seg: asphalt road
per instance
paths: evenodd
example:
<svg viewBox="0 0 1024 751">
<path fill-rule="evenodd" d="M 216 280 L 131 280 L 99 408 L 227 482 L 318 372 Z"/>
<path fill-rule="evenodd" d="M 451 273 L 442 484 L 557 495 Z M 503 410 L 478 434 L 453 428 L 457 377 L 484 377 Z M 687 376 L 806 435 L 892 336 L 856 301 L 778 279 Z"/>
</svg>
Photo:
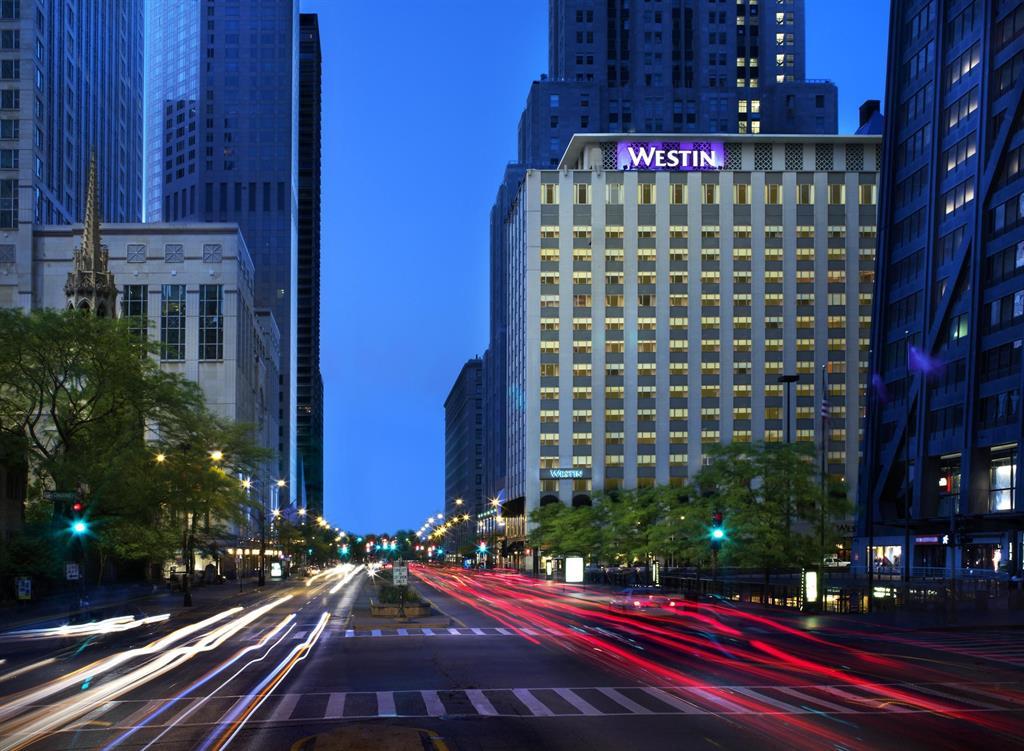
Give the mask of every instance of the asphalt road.
<svg viewBox="0 0 1024 751">
<path fill-rule="evenodd" d="M 279 587 L 249 598 L 230 612 L 212 602 L 190 613 L 104 635 L 0 637 L 0 745 L 0 749 L 393 749 L 718 749 L 959 749 L 1024 747 L 1024 631 L 888 632 L 851 620 L 848 628 L 808 631 L 805 618 L 713 605 L 639 613 L 609 609 L 606 594 L 511 576 L 421 568 L 419 588 L 453 621 L 449 628 L 383 622 L 379 628 L 354 628 L 349 616 L 367 579 L 365 570 L 339 571 L 304 586 Z"/>
</svg>

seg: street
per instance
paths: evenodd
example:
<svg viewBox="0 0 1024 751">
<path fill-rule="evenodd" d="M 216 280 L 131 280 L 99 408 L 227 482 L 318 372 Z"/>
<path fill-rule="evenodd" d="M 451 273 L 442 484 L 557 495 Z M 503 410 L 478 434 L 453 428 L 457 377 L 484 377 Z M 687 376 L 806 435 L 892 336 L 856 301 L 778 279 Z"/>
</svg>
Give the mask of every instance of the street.
<svg viewBox="0 0 1024 751">
<path fill-rule="evenodd" d="M 224 609 L 213 600 L 165 619 L 147 612 L 152 621 L 138 626 L 106 624 L 107 634 L 48 635 L 30 631 L 0 636 L 0 749 L 359 748 L 371 744 L 391 748 L 503 749 L 756 748 L 967 748 L 1020 746 L 1024 727 L 1024 652 L 1012 631 L 886 632 L 851 617 L 846 628 L 812 629 L 814 619 L 776 611 L 739 610 L 724 603 L 645 613 L 611 611 L 608 593 L 505 574 L 413 567 L 417 588 L 450 620 L 451 626 L 421 625 L 382 618 L 378 628 L 351 621 L 354 608 L 369 588 L 366 568 L 344 565 L 305 582 L 278 584 Z"/>
</svg>

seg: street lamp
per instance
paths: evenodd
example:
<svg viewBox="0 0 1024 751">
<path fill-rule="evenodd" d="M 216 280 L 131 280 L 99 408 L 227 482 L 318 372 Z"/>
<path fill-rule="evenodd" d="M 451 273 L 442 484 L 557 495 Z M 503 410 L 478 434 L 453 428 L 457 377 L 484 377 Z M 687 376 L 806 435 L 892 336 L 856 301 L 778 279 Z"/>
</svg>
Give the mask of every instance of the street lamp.
<svg viewBox="0 0 1024 751">
<path fill-rule="evenodd" d="M 163 452 L 160 452 L 155 455 L 154 460 L 159 464 L 165 462 L 167 457 Z"/>
<path fill-rule="evenodd" d="M 219 462 L 223 460 L 224 456 L 223 451 L 215 449 L 209 452 L 210 459 L 214 462 Z"/>
</svg>

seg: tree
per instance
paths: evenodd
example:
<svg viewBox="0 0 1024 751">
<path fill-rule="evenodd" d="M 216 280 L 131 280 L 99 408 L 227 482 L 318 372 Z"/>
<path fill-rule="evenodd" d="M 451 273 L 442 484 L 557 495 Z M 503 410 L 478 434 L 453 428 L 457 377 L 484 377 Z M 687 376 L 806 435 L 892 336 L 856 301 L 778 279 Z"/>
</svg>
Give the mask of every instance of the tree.
<svg viewBox="0 0 1024 751">
<path fill-rule="evenodd" d="M 766 592 L 772 569 L 780 567 L 804 565 L 812 561 L 820 547 L 811 532 L 818 529 L 821 494 L 814 461 L 814 448 L 812 444 L 750 443 L 735 443 L 713 448 L 709 453 L 710 461 L 693 480 L 694 491 L 698 499 L 696 507 L 710 519 L 710 513 L 717 511 L 723 514 L 726 537 L 721 550 L 722 559 L 736 565 L 761 568 L 764 572 Z"/>
</svg>

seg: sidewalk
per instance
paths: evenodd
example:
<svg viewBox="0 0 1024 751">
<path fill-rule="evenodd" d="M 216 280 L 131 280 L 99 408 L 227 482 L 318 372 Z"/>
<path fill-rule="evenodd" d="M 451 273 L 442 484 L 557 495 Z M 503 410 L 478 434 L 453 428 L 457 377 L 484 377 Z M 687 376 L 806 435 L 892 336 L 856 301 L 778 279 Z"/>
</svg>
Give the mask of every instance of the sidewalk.
<svg viewBox="0 0 1024 751">
<path fill-rule="evenodd" d="M 14 603 L 0 608 L 0 633 L 18 629 L 59 625 L 68 622 L 71 617 L 85 621 L 97 620 L 124 615 L 186 612 L 205 609 L 219 603 L 229 608 L 247 602 L 250 597 L 274 588 L 300 583 L 302 579 L 268 580 L 262 590 L 257 588 L 255 578 L 246 578 L 241 592 L 237 581 L 205 585 L 192 589 L 193 605 L 187 609 L 183 604 L 184 594 L 180 591 L 171 592 L 166 585 L 153 585 L 139 584 L 114 587 L 93 587 L 87 591 L 89 602 L 88 607 L 79 607 L 78 593 L 65 593 L 28 603 Z"/>
</svg>

